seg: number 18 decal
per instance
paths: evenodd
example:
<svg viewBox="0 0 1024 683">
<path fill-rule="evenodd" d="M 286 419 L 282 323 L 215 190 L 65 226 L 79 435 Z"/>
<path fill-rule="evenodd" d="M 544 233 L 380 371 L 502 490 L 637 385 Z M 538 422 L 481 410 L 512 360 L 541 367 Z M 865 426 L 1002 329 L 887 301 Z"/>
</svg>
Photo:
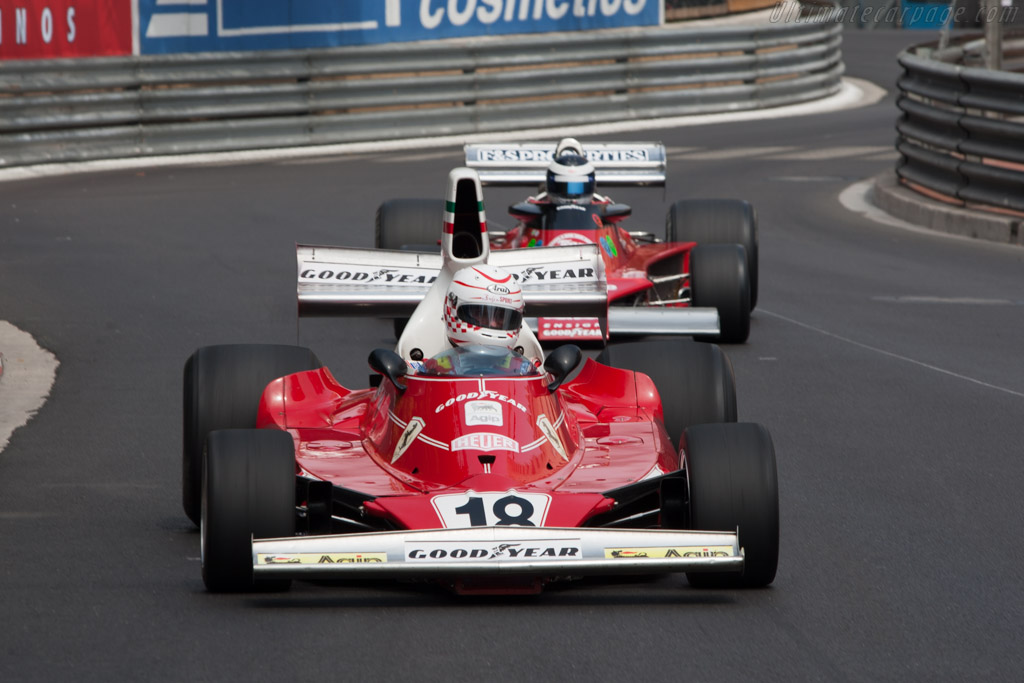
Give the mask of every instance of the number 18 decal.
<svg viewBox="0 0 1024 683">
<path fill-rule="evenodd" d="M 480 493 L 469 491 L 463 494 L 441 495 L 433 497 L 432 502 L 445 528 L 462 528 L 486 526 L 542 526 L 545 521 L 551 497 L 546 494 L 515 492 L 486 492 Z"/>
</svg>

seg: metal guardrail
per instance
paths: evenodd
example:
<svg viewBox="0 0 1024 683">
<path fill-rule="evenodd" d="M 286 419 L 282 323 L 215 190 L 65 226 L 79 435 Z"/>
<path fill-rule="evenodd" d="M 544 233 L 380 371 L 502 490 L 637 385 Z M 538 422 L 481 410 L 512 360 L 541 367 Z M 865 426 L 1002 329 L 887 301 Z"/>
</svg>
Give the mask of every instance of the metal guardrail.
<svg viewBox="0 0 1024 683">
<path fill-rule="evenodd" d="M 896 171 L 903 183 L 925 194 L 973 208 L 1024 213 L 1024 74 L 1007 71 L 994 71 L 960 64 L 976 51 L 977 41 L 965 39 L 962 43 L 937 51 L 934 44 L 918 46 L 902 53 L 898 58 L 905 71 L 898 81 L 900 92 L 897 104 L 902 114 L 897 124 L 898 136 L 896 146 L 901 155 Z M 1004 44 L 1009 51 L 1024 48 L 1024 33 L 1015 35 L 1007 33 Z"/>
<path fill-rule="evenodd" d="M 843 70 L 840 48 L 842 26 L 818 5 L 814 16 L 799 22 L 709 28 L 663 27 L 314 50 L 0 62 L 0 167 L 121 157 L 311 145 L 426 136 L 453 135 L 751 109 L 789 104 L 828 96 L 838 91 Z"/>
</svg>

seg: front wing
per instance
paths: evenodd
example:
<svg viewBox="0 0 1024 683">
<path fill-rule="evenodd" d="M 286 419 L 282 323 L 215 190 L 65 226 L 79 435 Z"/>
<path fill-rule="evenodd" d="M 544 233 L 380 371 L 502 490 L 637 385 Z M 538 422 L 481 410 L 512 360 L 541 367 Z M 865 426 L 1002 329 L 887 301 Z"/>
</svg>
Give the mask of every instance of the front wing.
<svg viewBox="0 0 1024 683">
<path fill-rule="evenodd" d="M 548 577 L 677 573 L 682 572 L 742 572 L 744 559 L 737 532 L 528 527 L 499 526 L 433 530 L 399 531 L 254 540 L 251 544 L 255 579 L 284 578 L 305 579 L 372 578 L 407 579 L 518 576 Z"/>
</svg>

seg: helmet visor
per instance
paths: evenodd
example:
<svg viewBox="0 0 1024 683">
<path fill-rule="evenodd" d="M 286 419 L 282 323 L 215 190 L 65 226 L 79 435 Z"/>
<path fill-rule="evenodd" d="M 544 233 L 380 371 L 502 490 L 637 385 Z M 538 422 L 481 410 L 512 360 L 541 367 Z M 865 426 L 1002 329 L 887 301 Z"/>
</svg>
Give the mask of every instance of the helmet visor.
<svg viewBox="0 0 1024 683">
<path fill-rule="evenodd" d="M 547 189 L 549 194 L 570 199 L 575 199 L 584 197 L 594 194 L 595 184 L 593 175 L 588 176 L 577 177 L 569 176 L 549 176 L 547 183 Z"/>
<path fill-rule="evenodd" d="M 457 308 L 457 314 L 460 320 L 478 327 L 490 329 L 513 330 L 520 328 L 523 318 L 522 312 L 507 308 L 481 304 L 467 304 Z"/>
</svg>

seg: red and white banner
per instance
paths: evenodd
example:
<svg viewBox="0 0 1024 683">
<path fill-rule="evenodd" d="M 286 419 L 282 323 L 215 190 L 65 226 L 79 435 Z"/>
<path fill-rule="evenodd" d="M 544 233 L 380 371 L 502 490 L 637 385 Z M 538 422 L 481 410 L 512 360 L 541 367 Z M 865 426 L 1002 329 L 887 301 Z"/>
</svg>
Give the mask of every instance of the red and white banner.
<svg viewBox="0 0 1024 683">
<path fill-rule="evenodd" d="M 133 39 L 132 0 L 0 0 L 0 59 L 38 59 L 68 57 L 127 55 L 132 53 Z"/>
</svg>

